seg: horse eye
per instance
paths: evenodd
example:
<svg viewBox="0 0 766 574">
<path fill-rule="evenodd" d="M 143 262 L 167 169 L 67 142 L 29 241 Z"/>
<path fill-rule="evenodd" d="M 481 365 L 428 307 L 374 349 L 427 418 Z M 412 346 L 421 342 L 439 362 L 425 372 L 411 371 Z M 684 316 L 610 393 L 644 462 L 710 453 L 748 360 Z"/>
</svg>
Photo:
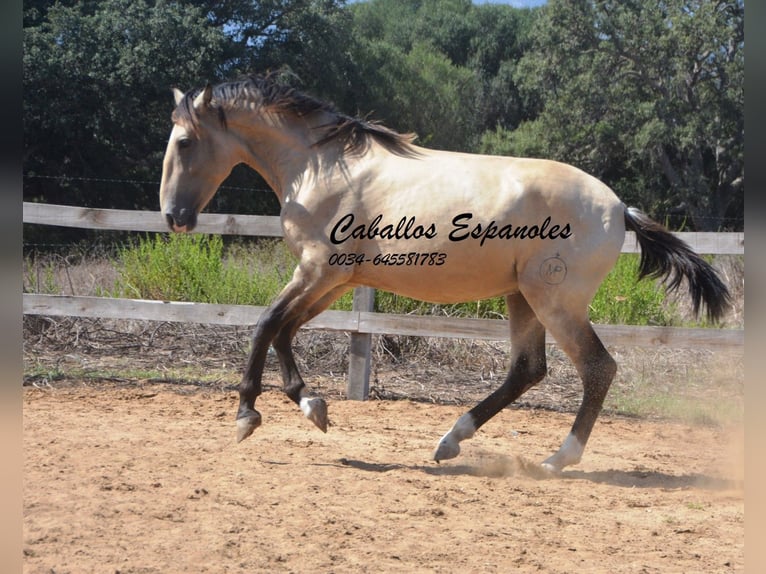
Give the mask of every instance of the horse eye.
<svg viewBox="0 0 766 574">
<path fill-rule="evenodd" d="M 177 142 L 178 147 L 182 149 L 188 148 L 191 145 L 192 141 L 190 138 L 180 138 Z"/>
</svg>

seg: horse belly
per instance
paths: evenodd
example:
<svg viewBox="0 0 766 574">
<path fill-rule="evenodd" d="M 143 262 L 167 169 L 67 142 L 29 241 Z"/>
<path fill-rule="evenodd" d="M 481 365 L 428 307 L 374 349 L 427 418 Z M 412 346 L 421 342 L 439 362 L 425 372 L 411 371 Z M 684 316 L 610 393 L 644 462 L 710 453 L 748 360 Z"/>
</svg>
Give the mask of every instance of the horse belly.
<svg viewBox="0 0 766 574">
<path fill-rule="evenodd" d="M 505 249 L 496 254 L 494 249 L 471 254 L 459 249 L 441 250 L 435 245 L 433 250 L 422 248 L 402 251 L 401 247 L 390 251 L 382 250 L 378 255 L 359 264 L 354 274 L 353 282 L 369 286 L 419 300 L 435 303 L 455 303 L 478 300 L 514 292 L 518 287 L 513 257 Z"/>
</svg>

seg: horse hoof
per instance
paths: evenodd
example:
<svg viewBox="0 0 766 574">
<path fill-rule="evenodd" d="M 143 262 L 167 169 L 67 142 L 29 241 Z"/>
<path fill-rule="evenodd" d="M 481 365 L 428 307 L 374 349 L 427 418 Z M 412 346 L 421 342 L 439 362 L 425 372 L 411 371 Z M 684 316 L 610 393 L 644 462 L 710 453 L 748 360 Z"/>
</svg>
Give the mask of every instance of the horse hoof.
<svg viewBox="0 0 766 574">
<path fill-rule="evenodd" d="M 554 454 L 546 459 L 541 465 L 544 470 L 551 474 L 556 475 L 560 474 L 565 467 L 577 464 L 580 462 L 584 448 L 575 435 L 570 433 L 558 451 Z"/>
<path fill-rule="evenodd" d="M 260 426 L 262 421 L 260 413 L 257 411 L 250 411 L 249 414 L 236 420 L 237 430 L 237 443 L 238 443 L 250 436 L 254 431 L 254 430 Z"/>
<path fill-rule="evenodd" d="M 551 463 L 547 460 L 541 463 L 540 467 L 545 475 L 550 476 L 556 476 L 561 473 L 562 469 Z"/>
<path fill-rule="evenodd" d="M 449 436 L 445 436 L 440 441 L 434 453 L 433 457 L 434 461 L 438 463 L 443 460 L 451 459 L 457 457 L 460 452 L 460 444 Z"/>
<path fill-rule="evenodd" d="M 328 421 L 328 409 L 325 400 L 321 398 L 309 398 L 305 397 L 301 399 L 300 405 L 306 417 L 318 427 L 323 433 L 327 433 Z"/>
</svg>

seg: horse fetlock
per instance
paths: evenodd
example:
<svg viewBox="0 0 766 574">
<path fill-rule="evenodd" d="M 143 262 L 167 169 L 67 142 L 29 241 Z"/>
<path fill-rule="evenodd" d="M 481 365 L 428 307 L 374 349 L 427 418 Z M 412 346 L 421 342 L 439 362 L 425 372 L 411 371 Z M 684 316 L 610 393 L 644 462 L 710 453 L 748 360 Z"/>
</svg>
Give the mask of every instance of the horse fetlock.
<svg viewBox="0 0 766 574">
<path fill-rule="evenodd" d="M 321 398 L 316 398 L 302 397 L 300 400 L 300 407 L 306 417 L 318 427 L 322 432 L 326 433 L 328 425 L 328 408 L 325 400 Z"/>
<path fill-rule="evenodd" d="M 243 414 L 238 416 L 236 420 L 237 430 L 237 441 L 238 443 L 250 436 L 254 431 L 257 428 L 261 425 L 262 421 L 260 413 L 255 410 L 248 410 Z"/>
</svg>

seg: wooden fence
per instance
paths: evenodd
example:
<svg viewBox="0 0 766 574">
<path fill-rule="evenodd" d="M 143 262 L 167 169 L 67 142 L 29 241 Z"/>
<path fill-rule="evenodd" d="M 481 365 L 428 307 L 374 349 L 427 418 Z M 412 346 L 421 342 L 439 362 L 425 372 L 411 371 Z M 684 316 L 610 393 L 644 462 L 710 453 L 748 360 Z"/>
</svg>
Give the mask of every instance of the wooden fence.
<svg viewBox="0 0 766 574">
<path fill-rule="evenodd" d="M 326 311 L 306 324 L 304 328 L 348 331 L 351 335 L 347 395 L 349 399 L 364 400 L 368 397 L 371 353 L 371 335 L 378 334 L 504 340 L 508 339 L 508 322 L 503 320 L 436 317 L 373 313 L 374 289 L 363 287 L 355 289 L 352 311 Z M 158 301 L 23 293 L 23 314 L 69 316 L 236 325 L 255 325 L 265 307 Z M 154 232 L 166 232 L 167 228 L 159 212 L 97 209 L 29 203 L 23 203 L 23 223 L 95 229 Z M 615 325 L 593 325 L 606 345 L 741 348 L 744 344 L 744 329 L 733 330 Z M 216 214 L 200 214 L 195 232 L 240 235 L 282 237 L 279 217 Z M 705 254 L 744 254 L 744 233 L 683 232 L 676 234 L 698 251 Z M 622 251 L 626 253 L 639 252 L 634 233 L 628 231 Z M 555 344 L 549 337 L 545 343 Z"/>
</svg>

